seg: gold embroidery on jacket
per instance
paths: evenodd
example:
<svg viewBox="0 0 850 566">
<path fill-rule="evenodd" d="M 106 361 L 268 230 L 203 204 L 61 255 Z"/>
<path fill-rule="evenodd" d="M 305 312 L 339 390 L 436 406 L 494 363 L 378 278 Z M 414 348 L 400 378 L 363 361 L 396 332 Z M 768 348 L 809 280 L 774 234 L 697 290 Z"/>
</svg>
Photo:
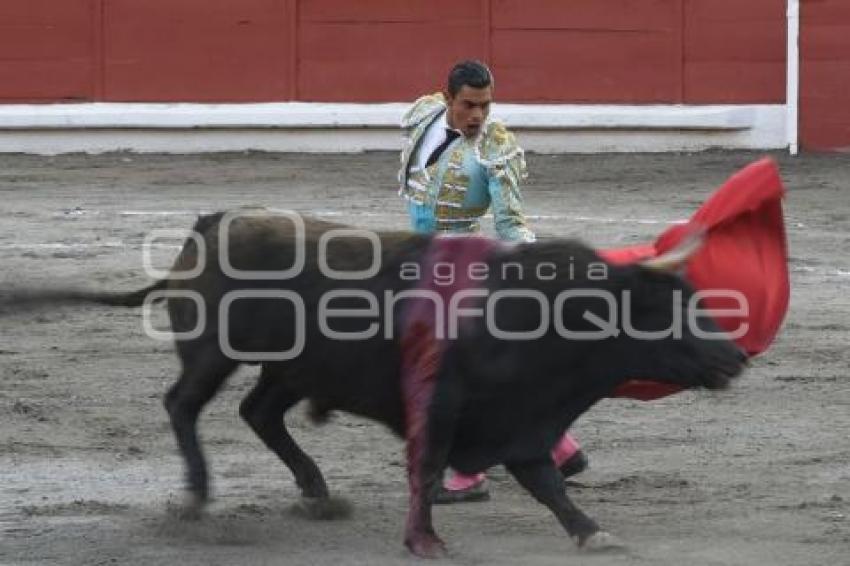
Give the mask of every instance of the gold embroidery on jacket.
<svg viewBox="0 0 850 566">
<path fill-rule="evenodd" d="M 438 205 L 447 206 L 453 208 L 458 208 L 462 207 L 466 197 L 466 193 L 470 182 L 470 176 L 464 172 L 463 167 L 464 158 L 467 150 L 465 143 L 459 143 L 455 147 L 451 154 L 449 155 L 447 164 L 437 196 Z M 438 210 L 437 219 L 442 218 Z"/>
</svg>

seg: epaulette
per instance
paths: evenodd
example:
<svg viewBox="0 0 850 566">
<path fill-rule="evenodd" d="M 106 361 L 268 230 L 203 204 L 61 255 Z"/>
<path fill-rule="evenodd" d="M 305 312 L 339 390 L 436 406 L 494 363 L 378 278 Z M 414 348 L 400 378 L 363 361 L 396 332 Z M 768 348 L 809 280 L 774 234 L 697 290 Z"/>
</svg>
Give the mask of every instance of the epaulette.
<svg viewBox="0 0 850 566">
<path fill-rule="evenodd" d="M 445 100 L 444 95 L 440 92 L 423 96 L 416 100 L 402 118 L 401 123 L 401 127 L 406 129 L 416 126 L 424 119 L 432 115 L 439 110 L 445 107 Z"/>
<path fill-rule="evenodd" d="M 523 150 L 518 146 L 515 135 L 500 121 L 495 120 L 488 122 L 484 132 L 476 146 L 476 156 L 479 162 L 486 167 L 502 166 L 519 156 L 523 162 L 520 169 L 524 169 L 524 158 Z"/>
</svg>

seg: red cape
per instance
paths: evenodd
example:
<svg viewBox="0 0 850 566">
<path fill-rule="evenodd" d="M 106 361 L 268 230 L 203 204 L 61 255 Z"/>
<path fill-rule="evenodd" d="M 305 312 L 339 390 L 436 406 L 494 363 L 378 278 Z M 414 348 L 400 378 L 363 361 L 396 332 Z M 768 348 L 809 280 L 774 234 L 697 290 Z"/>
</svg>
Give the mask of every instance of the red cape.
<svg viewBox="0 0 850 566">
<path fill-rule="evenodd" d="M 733 176 L 708 199 L 686 224 L 671 227 L 650 244 L 600 251 L 603 258 L 614 263 L 631 263 L 661 254 L 675 247 L 684 236 L 696 230 L 703 230 L 706 234 L 704 245 L 687 263 L 686 274 L 693 285 L 700 290 L 721 289 L 738 291 L 746 298 L 749 313 L 739 316 L 718 318 L 716 322 L 721 328 L 730 332 L 746 324 L 749 329 L 735 342 L 752 357 L 766 350 L 776 335 L 787 311 L 790 289 L 787 261 L 787 246 L 781 201 L 785 193 L 776 164 L 770 159 L 763 159 L 748 166 Z M 649 378 L 632 380 L 620 386 L 612 396 L 646 400 L 656 399 L 681 391 L 680 387 L 653 381 Z M 735 308 L 736 301 L 726 298 L 709 298 L 704 301 L 708 309 Z"/>
</svg>

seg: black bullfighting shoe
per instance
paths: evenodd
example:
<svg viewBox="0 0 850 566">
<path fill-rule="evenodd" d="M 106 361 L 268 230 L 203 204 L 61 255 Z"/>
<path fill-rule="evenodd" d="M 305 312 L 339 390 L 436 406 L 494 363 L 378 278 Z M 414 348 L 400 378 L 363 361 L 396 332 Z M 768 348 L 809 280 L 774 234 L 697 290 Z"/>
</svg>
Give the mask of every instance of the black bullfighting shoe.
<svg viewBox="0 0 850 566">
<path fill-rule="evenodd" d="M 562 463 L 559 469 L 564 479 L 566 479 L 585 471 L 589 466 L 589 461 L 583 450 L 577 450 L 572 456 Z"/>
<path fill-rule="evenodd" d="M 443 484 L 436 493 L 433 500 L 433 504 L 444 504 L 467 503 L 489 501 L 490 495 L 486 479 L 481 478 L 469 485 L 456 486 L 457 480 L 454 478 L 448 481 L 448 485 Z"/>
</svg>

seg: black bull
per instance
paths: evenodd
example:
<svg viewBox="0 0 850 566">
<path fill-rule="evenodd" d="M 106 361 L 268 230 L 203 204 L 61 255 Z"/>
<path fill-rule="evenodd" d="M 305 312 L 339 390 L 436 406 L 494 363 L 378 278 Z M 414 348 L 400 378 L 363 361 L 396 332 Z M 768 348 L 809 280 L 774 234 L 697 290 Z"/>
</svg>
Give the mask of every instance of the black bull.
<svg viewBox="0 0 850 566">
<path fill-rule="evenodd" d="M 136 307 L 155 292 L 198 292 L 207 321 L 200 330 L 197 303 L 181 297 L 167 298 L 173 333 L 196 332 L 196 336 L 174 340 L 183 367 L 179 381 L 167 392 L 164 402 L 187 470 L 189 497 L 186 513 L 196 513 L 209 496 L 207 468 L 195 428 L 199 413 L 240 363 L 261 364 L 260 380 L 240 405 L 240 414 L 262 440 L 291 470 L 305 500 L 317 514 L 332 508 L 327 485 L 314 461 L 301 450 L 284 425 L 284 413 L 303 399 L 310 400 L 315 417 L 338 409 L 377 420 L 410 441 L 401 367 L 404 300 L 388 302 L 383 299 L 421 284 L 404 272 L 412 265 L 421 266 L 432 239 L 428 236 L 389 232 L 377 233 L 381 246 L 359 235 L 339 235 L 319 246 L 321 235 L 343 226 L 304 218 L 304 238 L 297 237 L 292 219 L 258 213 L 228 222 L 227 258 L 235 270 L 285 270 L 296 264 L 303 250 L 303 269 L 291 277 L 241 279 L 225 275 L 220 260 L 222 214 L 201 217 L 174 264 L 171 277 L 128 294 L 75 291 L 44 291 L 11 297 L 18 303 L 93 302 Z M 504 340 L 488 331 L 483 317 L 470 317 L 456 338 L 446 340 L 436 368 L 432 395 L 427 399 L 425 444 L 419 454 L 408 454 L 411 495 L 405 542 L 414 553 L 432 557 L 444 549 L 431 524 L 431 498 L 447 465 L 464 472 L 477 472 L 500 463 L 540 502 L 549 508 L 579 546 L 593 546 L 606 540 L 607 534 L 571 502 L 548 451 L 579 416 L 629 378 L 651 377 L 655 380 L 687 387 L 723 388 L 742 369 L 743 357 L 729 340 L 700 337 L 685 323 L 681 335 L 652 340 L 634 339 L 617 318 L 618 334 L 591 341 L 569 341 L 551 327 L 536 340 Z M 498 248 L 486 257 L 488 277 L 477 284 L 489 293 L 509 289 L 534 289 L 552 301 L 562 291 L 590 289 L 617 297 L 630 294 L 631 327 L 647 331 L 670 328 L 675 308 L 687 309 L 694 290 L 677 275 L 640 266 L 613 266 L 580 243 L 560 240 Z M 336 332 L 360 332 L 374 323 L 381 328 L 373 337 L 359 340 L 332 340 L 320 326 L 316 312 L 324 294 L 337 289 L 358 290 L 378 298 L 375 316 L 327 319 Z M 524 300 L 500 300 L 492 311 L 501 330 L 518 332 L 539 327 L 543 315 Z M 587 313 L 609 320 L 605 302 L 587 298 L 562 302 L 563 327 L 578 331 L 596 330 Z M 229 292 L 282 290 L 297 293 L 304 305 L 303 329 L 292 323 L 297 317 L 293 301 L 244 298 L 230 302 L 225 322 L 218 310 Z M 366 269 L 379 259 L 378 273 L 366 278 L 343 280 L 326 276 L 319 263 L 319 247 L 326 249 L 325 265 L 342 273 Z M 266 359 L 251 353 L 291 351 L 303 331 L 303 350 L 293 360 Z M 336 298 L 334 308 L 364 309 L 363 298 Z M 199 275 L 181 280 L 176 276 L 197 266 L 203 261 Z M 701 330 L 718 332 L 710 318 L 699 317 Z M 586 274 L 602 264 L 606 276 L 591 279 Z M 546 277 L 535 276 L 542 264 L 547 265 Z M 238 356 L 223 347 L 222 334 Z"/>
</svg>

